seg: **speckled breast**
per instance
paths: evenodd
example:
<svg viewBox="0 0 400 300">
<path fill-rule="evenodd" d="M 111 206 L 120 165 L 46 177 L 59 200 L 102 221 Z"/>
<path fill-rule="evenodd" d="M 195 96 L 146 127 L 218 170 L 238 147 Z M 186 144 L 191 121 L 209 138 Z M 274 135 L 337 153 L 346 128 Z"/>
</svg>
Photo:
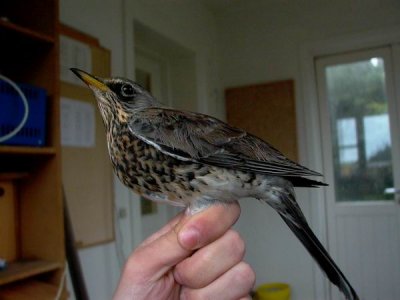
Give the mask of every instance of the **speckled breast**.
<svg viewBox="0 0 400 300">
<path fill-rule="evenodd" d="M 162 193 L 166 191 L 171 182 L 179 182 L 183 184 L 181 176 L 180 172 L 177 171 L 195 164 L 191 162 L 184 162 L 164 154 L 156 149 L 152 146 L 135 137 L 129 132 L 122 134 L 119 132 L 118 136 L 112 135 L 108 135 L 108 140 L 109 152 L 114 169 L 117 175 L 124 184 L 131 188 L 136 192 L 142 194 L 148 191 Z"/>
</svg>

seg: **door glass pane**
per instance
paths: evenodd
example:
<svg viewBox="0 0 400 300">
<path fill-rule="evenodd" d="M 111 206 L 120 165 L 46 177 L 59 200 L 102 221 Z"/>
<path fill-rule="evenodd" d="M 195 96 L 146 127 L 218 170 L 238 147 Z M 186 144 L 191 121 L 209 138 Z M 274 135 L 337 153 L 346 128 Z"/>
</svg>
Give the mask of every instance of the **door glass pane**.
<svg viewBox="0 0 400 300">
<path fill-rule="evenodd" d="M 390 133 L 387 94 L 386 96 L 384 62 L 382 58 L 375 57 L 367 60 L 330 66 L 326 67 L 325 72 L 330 113 L 331 124 L 336 197 L 337 201 L 393 200 L 393 194 L 385 193 L 385 189 L 393 188 L 393 182 Z"/>
</svg>

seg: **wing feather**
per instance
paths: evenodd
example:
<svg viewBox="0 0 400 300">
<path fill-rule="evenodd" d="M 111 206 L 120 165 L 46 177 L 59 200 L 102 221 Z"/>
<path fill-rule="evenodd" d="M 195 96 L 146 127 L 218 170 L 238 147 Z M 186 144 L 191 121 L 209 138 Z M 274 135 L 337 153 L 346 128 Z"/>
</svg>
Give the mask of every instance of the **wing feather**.
<svg viewBox="0 0 400 300">
<path fill-rule="evenodd" d="M 206 115 L 163 108 L 148 108 L 143 110 L 135 111 L 129 124 L 129 128 L 134 135 L 146 142 L 156 147 L 161 151 L 166 154 L 185 161 L 189 160 L 217 166 L 264 174 L 289 177 L 296 176 L 321 176 L 316 172 L 308 169 L 288 159 L 280 152 L 266 142 L 240 129 L 231 126 L 221 121 Z"/>
</svg>

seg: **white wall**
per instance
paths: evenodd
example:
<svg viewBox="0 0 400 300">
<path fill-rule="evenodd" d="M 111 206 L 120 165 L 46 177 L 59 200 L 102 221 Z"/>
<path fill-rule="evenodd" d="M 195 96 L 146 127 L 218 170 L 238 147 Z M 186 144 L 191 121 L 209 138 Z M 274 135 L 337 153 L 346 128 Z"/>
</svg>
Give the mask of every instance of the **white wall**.
<svg viewBox="0 0 400 300">
<path fill-rule="evenodd" d="M 178 1 L 134 0 L 60 0 L 60 21 L 68 25 L 91 35 L 99 39 L 102 46 L 111 50 L 112 54 L 112 74 L 134 78 L 134 24 L 135 20 L 192 51 L 195 57 L 196 79 L 196 99 L 203 99 L 197 105 L 197 109 L 215 114 L 219 114 L 220 106 L 216 106 L 216 98 L 219 86 L 216 70 L 217 63 L 216 56 L 216 35 L 215 22 L 211 13 L 195 0 Z M 114 290 L 119 277 L 120 271 L 114 242 L 109 244 L 93 247 L 79 251 L 84 275 L 90 298 L 98 300 L 111 299 Z M 128 255 L 136 243 L 141 240 L 140 213 L 138 202 L 133 203 L 131 193 L 115 179 L 115 195 L 117 206 L 125 210 L 130 217 L 120 220 L 124 254 Z"/>
<path fill-rule="evenodd" d="M 248 84 L 291 78 L 295 78 L 297 103 L 301 105 L 300 48 L 309 42 L 347 34 L 394 26 L 400 23 L 400 2 L 393 0 L 376 0 L 358 1 L 354 0 L 324 1 L 257 1 L 236 1 L 234 6 L 216 12 L 219 43 L 219 60 L 221 79 L 224 88 Z M 267 281 L 283 281 L 292 284 L 293 299 L 314 299 L 313 263 L 310 257 L 272 209 L 255 201 L 242 201 L 242 214 L 237 227 L 247 242 L 247 253 L 246 258 L 256 270 L 258 284 Z M 300 204 L 309 220 L 317 199 L 310 199 L 308 192 L 298 190 L 298 196 Z M 307 147 L 300 138 L 305 135 L 304 120 L 299 107 L 298 125 L 299 129 L 301 158 L 305 162 Z"/>
<path fill-rule="evenodd" d="M 325 1 L 316 0 L 288 1 L 267 1 L 254 0 L 250 1 L 242 1 L 228 9 L 217 13 L 217 23 L 220 53 L 219 53 L 222 83 L 227 86 L 293 77 L 298 73 L 298 56 L 299 46 L 308 41 L 313 41 L 355 32 L 361 32 L 392 25 L 399 24 L 400 2 L 395 0 L 347 0 Z"/>
<path fill-rule="evenodd" d="M 200 2 L 195 0 L 175 1 L 149 0 L 138 0 L 136 1 L 126 1 L 125 9 L 126 13 L 125 22 L 126 35 L 127 39 L 126 49 L 130 49 L 133 49 L 135 43 L 130 39 L 133 34 L 133 19 L 161 35 L 175 42 L 191 51 L 195 54 L 195 61 L 197 88 L 197 97 L 199 101 L 197 109 L 201 111 L 205 111 L 219 116 L 220 112 L 216 106 L 216 96 L 220 85 L 218 81 L 217 70 L 217 61 L 216 57 L 217 51 L 216 45 L 217 43 L 215 21 L 214 17 Z M 127 75 L 130 76 L 134 74 L 134 62 L 131 55 L 128 50 L 126 51 L 127 70 Z"/>
</svg>

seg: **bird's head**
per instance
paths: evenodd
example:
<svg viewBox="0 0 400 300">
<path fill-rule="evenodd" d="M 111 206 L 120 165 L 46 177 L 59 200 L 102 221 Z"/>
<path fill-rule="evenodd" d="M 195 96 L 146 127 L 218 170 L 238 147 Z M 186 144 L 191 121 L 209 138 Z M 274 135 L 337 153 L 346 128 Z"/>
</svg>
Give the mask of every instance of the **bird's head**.
<svg viewBox="0 0 400 300">
<path fill-rule="evenodd" d="M 100 112 L 107 127 L 113 120 L 117 119 L 118 122 L 127 122 L 130 115 L 136 110 L 157 105 L 157 101 L 151 96 L 152 95 L 136 83 L 128 79 L 122 78 L 100 78 L 81 70 L 75 68 L 71 68 L 71 71 L 84 82 L 86 83 L 93 92 L 98 102 Z"/>
</svg>

